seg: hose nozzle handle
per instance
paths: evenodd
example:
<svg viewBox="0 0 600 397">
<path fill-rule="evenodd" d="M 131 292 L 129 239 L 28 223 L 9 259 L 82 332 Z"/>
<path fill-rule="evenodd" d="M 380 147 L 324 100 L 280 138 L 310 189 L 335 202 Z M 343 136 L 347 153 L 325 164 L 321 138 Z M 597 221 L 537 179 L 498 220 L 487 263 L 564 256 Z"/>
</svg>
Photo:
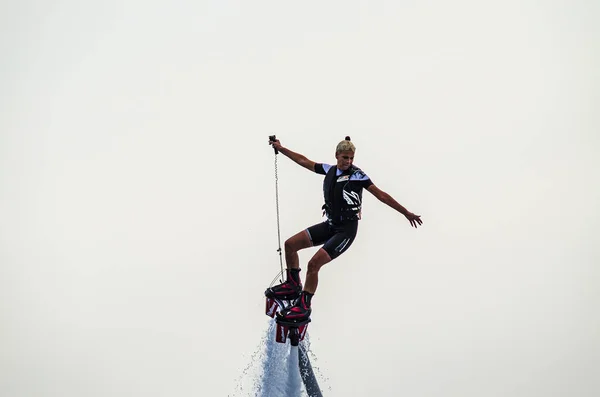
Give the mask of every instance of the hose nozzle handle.
<svg viewBox="0 0 600 397">
<path fill-rule="evenodd" d="M 269 137 L 269 141 L 271 142 L 275 142 L 276 140 L 276 136 L 274 135 L 270 135 Z M 275 154 L 278 154 L 278 150 L 274 147 L 273 147 Z"/>
</svg>

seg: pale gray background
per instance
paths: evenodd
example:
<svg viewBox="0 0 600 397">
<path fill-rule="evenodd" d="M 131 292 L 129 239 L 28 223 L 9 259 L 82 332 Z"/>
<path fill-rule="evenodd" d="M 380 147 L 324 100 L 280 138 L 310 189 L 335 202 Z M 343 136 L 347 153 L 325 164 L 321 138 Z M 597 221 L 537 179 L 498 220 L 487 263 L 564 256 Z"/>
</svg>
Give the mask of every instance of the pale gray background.
<svg viewBox="0 0 600 397">
<path fill-rule="evenodd" d="M 0 8 L 0 322 L 0 393 L 3 397 L 48 396 L 225 396 L 231 393 L 267 327 L 262 291 L 279 270 L 275 216 L 273 154 L 266 137 L 275 133 L 284 145 L 316 161 L 331 162 L 336 143 L 349 133 L 358 147 L 355 163 L 408 209 L 423 215 L 424 226 L 415 231 L 401 215 L 366 194 L 358 239 L 349 252 L 323 269 L 310 332 L 329 396 L 600 396 L 599 169 L 599 3 L 594 1 L 188 1 L 5 1 Z M 279 156 L 282 238 L 320 220 L 321 179 Z M 316 249 L 301 253 L 302 267 Z"/>
</svg>

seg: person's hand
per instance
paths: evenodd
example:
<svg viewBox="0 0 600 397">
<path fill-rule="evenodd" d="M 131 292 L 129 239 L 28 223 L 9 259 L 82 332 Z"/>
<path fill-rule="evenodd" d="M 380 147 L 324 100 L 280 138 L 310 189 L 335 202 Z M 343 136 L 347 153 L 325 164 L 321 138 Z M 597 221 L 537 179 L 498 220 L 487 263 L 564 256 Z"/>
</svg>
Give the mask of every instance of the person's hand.
<svg viewBox="0 0 600 397">
<path fill-rule="evenodd" d="M 273 140 L 275 141 L 269 140 L 269 144 L 272 145 L 275 150 L 277 150 L 281 149 L 282 145 L 281 145 L 279 140 L 277 139 Z"/>
<path fill-rule="evenodd" d="M 422 225 L 422 220 L 420 219 L 420 215 L 417 215 L 410 212 L 408 212 L 405 216 L 409 221 L 412 227 L 418 228 L 417 227 L 418 225 Z"/>
</svg>

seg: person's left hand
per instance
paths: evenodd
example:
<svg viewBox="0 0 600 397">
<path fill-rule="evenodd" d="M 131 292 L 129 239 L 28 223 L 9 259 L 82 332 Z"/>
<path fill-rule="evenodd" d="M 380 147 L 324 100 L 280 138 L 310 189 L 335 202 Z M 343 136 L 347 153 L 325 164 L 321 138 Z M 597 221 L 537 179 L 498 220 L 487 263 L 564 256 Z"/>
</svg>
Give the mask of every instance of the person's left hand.
<svg viewBox="0 0 600 397">
<path fill-rule="evenodd" d="M 420 219 L 420 215 L 417 215 L 413 213 L 409 212 L 404 216 L 409 220 L 409 221 L 412 227 L 418 228 L 418 225 L 422 225 L 422 220 Z"/>
</svg>

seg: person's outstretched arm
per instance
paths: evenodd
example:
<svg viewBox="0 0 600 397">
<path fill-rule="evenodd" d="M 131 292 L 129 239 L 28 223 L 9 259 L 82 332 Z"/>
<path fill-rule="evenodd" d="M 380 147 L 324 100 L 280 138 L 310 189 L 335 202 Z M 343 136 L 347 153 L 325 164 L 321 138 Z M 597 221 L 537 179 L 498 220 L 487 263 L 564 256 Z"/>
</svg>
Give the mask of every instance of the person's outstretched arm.
<svg viewBox="0 0 600 397">
<path fill-rule="evenodd" d="M 315 162 L 310 160 L 304 156 L 289 149 L 282 146 L 279 140 L 269 141 L 273 148 L 277 150 L 301 166 L 308 169 L 313 172 L 315 172 Z"/>
<path fill-rule="evenodd" d="M 387 193 L 383 191 L 373 184 L 366 189 L 374 195 L 377 199 L 391 207 L 404 215 L 409 221 L 411 225 L 416 228 L 417 226 L 422 224 L 422 220 L 420 219 L 420 215 L 415 215 L 409 211 L 395 200 L 392 196 Z"/>
</svg>

